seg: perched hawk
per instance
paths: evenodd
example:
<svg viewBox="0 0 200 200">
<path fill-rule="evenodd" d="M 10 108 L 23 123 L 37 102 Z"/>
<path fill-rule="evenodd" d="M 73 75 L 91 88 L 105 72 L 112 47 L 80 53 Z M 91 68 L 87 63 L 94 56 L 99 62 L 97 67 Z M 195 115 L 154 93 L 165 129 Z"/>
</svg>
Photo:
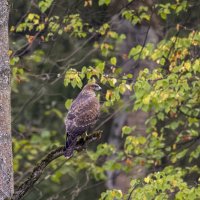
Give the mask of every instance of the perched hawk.
<svg viewBox="0 0 200 200">
<path fill-rule="evenodd" d="M 77 140 L 77 137 L 85 133 L 89 128 L 95 124 L 99 116 L 100 112 L 100 105 L 99 101 L 96 96 L 95 92 L 101 90 L 101 88 L 98 84 L 92 83 L 86 84 L 75 100 L 73 101 L 70 109 L 65 120 L 66 130 L 67 140 L 66 138 L 65 155 L 66 157 L 70 157 L 73 153 Z"/>
</svg>

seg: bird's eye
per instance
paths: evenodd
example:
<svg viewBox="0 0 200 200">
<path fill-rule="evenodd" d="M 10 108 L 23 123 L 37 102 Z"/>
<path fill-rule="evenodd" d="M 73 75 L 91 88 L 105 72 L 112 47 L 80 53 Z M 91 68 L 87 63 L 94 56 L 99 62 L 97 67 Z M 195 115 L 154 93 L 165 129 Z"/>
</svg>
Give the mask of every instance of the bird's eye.
<svg viewBox="0 0 200 200">
<path fill-rule="evenodd" d="M 93 90 L 99 91 L 100 89 L 101 91 L 101 87 L 99 85 L 95 84 L 93 85 L 92 86 Z"/>
</svg>

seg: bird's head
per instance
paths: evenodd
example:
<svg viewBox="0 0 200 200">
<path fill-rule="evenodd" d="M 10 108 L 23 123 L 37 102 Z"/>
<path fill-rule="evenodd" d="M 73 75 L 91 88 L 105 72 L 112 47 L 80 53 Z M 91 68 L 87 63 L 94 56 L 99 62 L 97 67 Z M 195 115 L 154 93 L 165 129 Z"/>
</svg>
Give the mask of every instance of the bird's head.
<svg viewBox="0 0 200 200">
<path fill-rule="evenodd" d="M 100 91 L 102 89 L 98 84 L 94 83 L 87 83 L 89 84 L 85 85 L 82 91 L 82 92 L 86 93 L 85 92 L 92 94 L 95 94 L 95 92 Z"/>
</svg>

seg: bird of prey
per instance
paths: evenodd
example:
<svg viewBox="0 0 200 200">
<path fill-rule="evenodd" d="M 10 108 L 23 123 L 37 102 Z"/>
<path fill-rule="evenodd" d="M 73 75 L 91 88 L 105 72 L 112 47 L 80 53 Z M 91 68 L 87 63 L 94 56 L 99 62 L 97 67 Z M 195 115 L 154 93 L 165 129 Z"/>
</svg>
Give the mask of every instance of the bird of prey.
<svg viewBox="0 0 200 200">
<path fill-rule="evenodd" d="M 82 90 L 73 102 L 65 119 L 66 133 L 66 137 L 65 155 L 66 157 L 70 157 L 73 155 L 73 151 L 75 147 L 77 140 L 78 137 L 88 131 L 89 128 L 93 126 L 96 122 L 99 116 L 100 112 L 100 104 L 98 99 L 96 96 L 96 91 L 102 90 L 101 89 L 101 88 L 98 84 L 94 83 L 87 83 Z"/>
</svg>

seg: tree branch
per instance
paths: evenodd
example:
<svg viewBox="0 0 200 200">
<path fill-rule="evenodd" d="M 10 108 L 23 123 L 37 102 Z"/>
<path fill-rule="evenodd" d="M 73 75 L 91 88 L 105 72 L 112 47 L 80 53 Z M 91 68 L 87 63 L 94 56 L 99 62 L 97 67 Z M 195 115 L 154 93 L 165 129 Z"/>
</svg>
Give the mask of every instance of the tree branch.
<svg viewBox="0 0 200 200">
<path fill-rule="evenodd" d="M 48 164 L 49 164 L 54 160 L 63 155 L 64 155 L 64 146 L 60 146 L 62 147 L 59 147 L 54 150 L 53 150 L 42 159 L 36 166 L 33 170 L 30 176 L 25 182 L 20 185 L 13 195 L 11 199 L 12 200 L 18 200 L 22 198 L 32 187 L 40 177 L 43 174 L 44 170 Z M 75 149 L 75 150 L 80 151 L 82 151 L 85 147 L 85 145 L 97 140 L 98 139 L 101 137 L 101 131 L 97 131 L 89 135 L 84 138 L 80 138 L 77 143 Z M 71 157 L 67 158 L 66 157 L 66 161 L 71 158 Z"/>
</svg>

